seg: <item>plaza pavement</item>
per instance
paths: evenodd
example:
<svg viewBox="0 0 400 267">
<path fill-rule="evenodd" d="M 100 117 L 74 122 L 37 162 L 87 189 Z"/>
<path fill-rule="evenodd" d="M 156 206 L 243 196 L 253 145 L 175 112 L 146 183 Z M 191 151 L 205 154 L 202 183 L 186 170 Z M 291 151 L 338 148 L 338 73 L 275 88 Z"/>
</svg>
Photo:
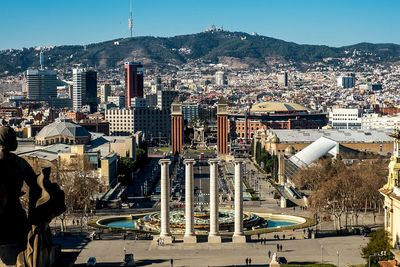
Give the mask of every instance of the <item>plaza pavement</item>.
<svg viewBox="0 0 400 267">
<path fill-rule="evenodd" d="M 96 240 L 89 243 L 81 252 L 76 261 L 77 266 L 84 266 L 89 256 L 95 256 L 100 266 L 121 266 L 125 249 L 127 253 L 133 253 L 138 266 L 170 266 L 170 259 L 174 259 L 174 266 L 238 266 L 245 265 L 245 258 L 248 257 L 252 259 L 252 265 L 259 266 L 265 266 L 269 263 L 268 250 L 272 253 L 276 252 L 276 243 L 283 245 L 283 252 L 279 252 L 278 255 L 284 257 L 290 262 L 321 262 L 321 244 L 323 247 L 323 259 L 324 263 L 328 263 L 337 264 L 337 252 L 339 252 L 339 266 L 345 266 L 365 263 L 365 260 L 360 257 L 360 248 L 367 243 L 367 239 L 360 236 L 348 236 L 346 237 L 334 237 L 317 239 L 275 240 L 271 240 L 267 241 L 266 245 L 255 242 L 237 245 L 230 242 L 212 245 L 205 243 L 191 244 L 175 243 L 172 245 L 158 246 L 155 241 L 113 240 Z"/>
</svg>

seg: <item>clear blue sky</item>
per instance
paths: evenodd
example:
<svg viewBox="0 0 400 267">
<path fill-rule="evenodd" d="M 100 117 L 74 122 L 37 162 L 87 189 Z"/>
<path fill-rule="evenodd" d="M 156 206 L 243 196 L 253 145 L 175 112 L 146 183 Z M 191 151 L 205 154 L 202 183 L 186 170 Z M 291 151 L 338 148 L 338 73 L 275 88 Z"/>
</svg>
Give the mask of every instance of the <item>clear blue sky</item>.
<svg viewBox="0 0 400 267">
<path fill-rule="evenodd" d="M 200 32 L 212 24 L 234 31 L 256 32 L 263 35 L 299 43 L 316 44 L 324 44 L 332 46 L 348 45 L 360 42 L 384 43 L 388 42 L 400 44 L 400 1 L 394 0 L 239 0 L 133 0 L 134 35 L 170 36 Z M 42 45 L 86 44 L 129 36 L 128 23 L 130 0 L 1 0 L 0 11 L 0 49 L 28 47 Z"/>
</svg>

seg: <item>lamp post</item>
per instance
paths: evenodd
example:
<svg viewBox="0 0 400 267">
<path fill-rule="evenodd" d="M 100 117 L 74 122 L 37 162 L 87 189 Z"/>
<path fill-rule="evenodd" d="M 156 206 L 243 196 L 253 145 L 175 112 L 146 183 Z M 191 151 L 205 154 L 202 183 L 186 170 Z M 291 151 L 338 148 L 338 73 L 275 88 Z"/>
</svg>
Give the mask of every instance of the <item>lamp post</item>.
<svg viewBox="0 0 400 267">
<path fill-rule="evenodd" d="M 321 266 L 323 263 L 323 245 L 321 245 Z"/>
</svg>

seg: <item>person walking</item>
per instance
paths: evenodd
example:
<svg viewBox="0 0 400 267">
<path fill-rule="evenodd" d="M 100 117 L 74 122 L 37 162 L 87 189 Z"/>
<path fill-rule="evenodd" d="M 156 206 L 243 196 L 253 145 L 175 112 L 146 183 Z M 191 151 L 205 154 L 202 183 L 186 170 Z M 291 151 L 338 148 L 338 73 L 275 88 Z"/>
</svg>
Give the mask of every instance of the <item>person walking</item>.
<svg viewBox="0 0 400 267">
<path fill-rule="evenodd" d="M 268 257 L 271 258 L 271 251 L 269 249 L 268 253 Z"/>
<path fill-rule="evenodd" d="M 245 261 L 247 267 L 249 263 L 249 259 L 247 257 L 245 260 Z"/>
<path fill-rule="evenodd" d="M 278 243 L 276 246 L 277 246 L 277 251 L 279 252 L 280 247 Z"/>
<path fill-rule="evenodd" d="M 251 265 L 252 261 L 250 257 L 249 260 L 249 265 Z"/>
<path fill-rule="evenodd" d="M 170 267 L 173 267 L 173 261 L 174 263 L 173 259 L 170 259 Z"/>
<path fill-rule="evenodd" d="M 280 248 L 281 253 L 283 251 L 283 247 L 281 243 Z"/>
</svg>

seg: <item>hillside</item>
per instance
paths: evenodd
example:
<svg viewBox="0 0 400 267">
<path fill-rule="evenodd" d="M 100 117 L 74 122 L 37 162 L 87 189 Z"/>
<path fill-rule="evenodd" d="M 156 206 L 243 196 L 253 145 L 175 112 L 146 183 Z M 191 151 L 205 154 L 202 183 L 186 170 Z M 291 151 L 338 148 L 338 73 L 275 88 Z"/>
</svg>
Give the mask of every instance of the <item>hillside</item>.
<svg viewBox="0 0 400 267">
<path fill-rule="evenodd" d="M 268 61 L 273 58 L 284 61 L 303 62 L 313 62 L 328 58 L 351 57 L 355 49 L 374 61 L 390 62 L 400 59 L 400 45 L 394 44 L 377 44 L 363 43 L 339 48 L 317 45 L 302 45 L 267 37 L 238 32 L 216 31 L 170 37 L 138 37 L 108 41 L 82 46 L 74 45 L 58 46 L 45 50 L 46 67 L 62 69 L 78 63 L 91 66 L 96 66 L 100 69 L 118 67 L 126 60 L 141 60 L 148 66 L 176 66 L 193 61 L 218 62 L 223 58 L 232 58 L 245 61 L 254 66 L 263 66 L 268 65 Z M 9 74 L 15 74 L 25 70 L 30 67 L 37 67 L 39 63 L 39 51 L 32 48 L 20 50 L 6 50 L 0 51 L 0 75 Z"/>
</svg>

